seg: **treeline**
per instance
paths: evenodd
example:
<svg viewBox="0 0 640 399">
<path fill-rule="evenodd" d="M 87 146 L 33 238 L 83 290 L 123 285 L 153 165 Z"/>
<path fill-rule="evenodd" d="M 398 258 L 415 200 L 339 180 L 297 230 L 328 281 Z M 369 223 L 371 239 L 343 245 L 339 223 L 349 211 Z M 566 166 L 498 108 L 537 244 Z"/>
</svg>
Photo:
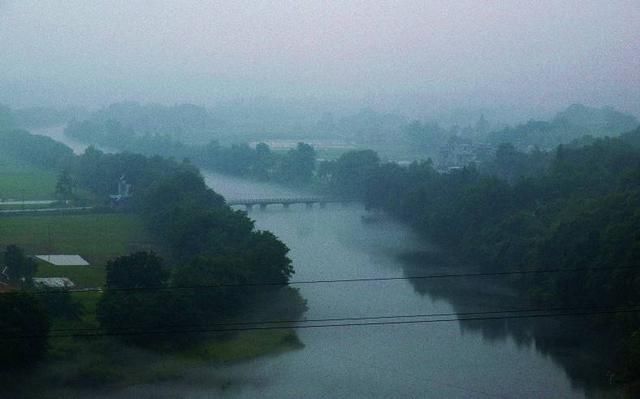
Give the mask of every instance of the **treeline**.
<svg viewBox="0 0 640 399">
<path fill-rule="evenodd" d="M 640 128 L 617 138 L 599 139 L 584 147 L 559 146 L 552 154 L 524 154 L 506 145 L 492 165 L 487 165 L 483 173 L 473 166 L 446 174 L 437 174 L 430 162 L 416 163 L 404 168 L 392 163 L 380 163 L 374 153 L 366 151 L 347 154 L 337 161 L 325 181 L 336 192 L 359 196 L 369 207 L 382 209 L 404 221 L 432 240 L 491 271 L 566 269 L 588 269 L 582 272 L 573 272 L 525 275 L 513 279 L 513 283 L 541 304 L 559 306 L 633 307 L 640 303 L 640 211 Z M 612 351 L 627 377 L 637 380 L 640 367 L 640 319 L 635 312 L 606 317 L 593 329 L 613 336 Z M 498 177 L 489 173 L 504 170 L 509 165 L 516 166 L 508 176 Z"/>
<path fill-rule="evenodd" d="M 66 146 L 47 137 L 32 135 L 23 130 L 7 128 L 3 130 L 0 126 L 0 147 L 3 153 L 28 162 L 36 166 L 49 169 L 61 170 L 73 160 L 74 155 L 72 150 Z"/>
<path fill-rule="evenodd" d="M 200 167 L 214 170 L 236 176 L 280 183 L 299 187 L 309 184 L 312 179 L 316 161 L 316 153 L 312 147 L 303 143 L 284 153 L 273 152 L 266 144 L 258 144 L 254 149 L 247 145 L 222 146 L 215 140 L 206 145 L 188 145 L 174 139 L 170 135 L 152 134 L 140 135 L 134 130 L 113 119 L 102 122 L 85 121 L 69 123 L 64 133 L 80 141 L 118 150 L 139 153 L 152 156 L 158 155 L 180 159 L 188 159 Z"/>
</svg>

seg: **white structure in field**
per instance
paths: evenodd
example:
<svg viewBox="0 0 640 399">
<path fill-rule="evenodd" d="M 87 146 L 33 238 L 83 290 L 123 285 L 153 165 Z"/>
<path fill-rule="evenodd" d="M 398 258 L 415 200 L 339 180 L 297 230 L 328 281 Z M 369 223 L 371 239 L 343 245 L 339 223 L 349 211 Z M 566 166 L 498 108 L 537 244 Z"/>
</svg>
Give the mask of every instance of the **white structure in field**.
<svg viewBox="0 0 640 399">
<path fill-rule="evenodd" d="M 117 202 L 128 199 L 131 195 L 131 191 L 132 185 L 127 183 L 124 175 L 122 175 L 119 180 L 117 186 L 118 190 L 117 194 L 110 195 L 110 197 L 113 201 Z"/>
<path fill-rule="evenodd" d="M 37 286 L 51 288 L 72 288 L 76 285 L 68 278 L 64 277 L 48 277 L 46 278 L 33 278 L 34 285 Z"/>
<path fill-rule="evenodd" d="M 36 258 L 56 266 L 89 266 L 90 264 L 84 259 L 79 255 L 36 255 Z"/>
</svg>

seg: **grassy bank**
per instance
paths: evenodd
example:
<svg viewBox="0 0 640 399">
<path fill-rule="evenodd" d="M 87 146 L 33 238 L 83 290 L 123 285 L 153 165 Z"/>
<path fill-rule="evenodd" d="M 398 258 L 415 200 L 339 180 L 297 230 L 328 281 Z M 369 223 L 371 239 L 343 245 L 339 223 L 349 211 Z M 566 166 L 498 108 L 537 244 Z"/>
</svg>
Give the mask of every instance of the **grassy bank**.
<svg viewBox="0 0 640 399">
<path fill-rule="evenodd" d="M 84 339 L 61 338 L 56 339 L 48 361 L 39 368 L 36 373 L 29 376 L 12 375 L 15 380 L 25 379 L 29 384 L 9 384 L 17 390 L 9 392 L 11 396 L 29 398 L 66 398 L 85 397 L 88 392 L 91 396 L 98 392 L 106 393 L 136 385 L 172 381 L 179 381 L 189 376 L 192 370 L 204 367 L 216 367 L 267 355 L 274 355 L 304 347 L 293 330 L 282 330 L 241 332 L 227 337 L 213 337 L 186 351 L 177 351 L 161 353 L 145 350 L 126 345 L 112 338 Z M 226 389 L 231 382 L 221 379 L 212 381 L 212 388 Z M 7 374 L 3 378 L 11 378 Z"/>
</svg>

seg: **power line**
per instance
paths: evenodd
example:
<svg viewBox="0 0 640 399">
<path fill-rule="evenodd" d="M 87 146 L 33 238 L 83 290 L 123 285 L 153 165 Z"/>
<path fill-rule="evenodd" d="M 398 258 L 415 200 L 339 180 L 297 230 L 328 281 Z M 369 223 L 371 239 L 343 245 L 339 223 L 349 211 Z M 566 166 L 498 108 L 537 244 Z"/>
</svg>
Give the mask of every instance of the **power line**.
<svg viewBox="0 0 640 399">
<path fill-rule="evenodd" d="M 164 335 L 195 334 L 207 333 L 252 331 L 261 330 L 304 329 L 350 327 L 369 326 L 404 325 L 412 325 L 448 322 L 475 321 L 486 321 L 554 317 L 572 317 L 611 314 L 632 313 L 640 312 L 640 307 L 631 309 L 623 309 L 577 312 L 553 313 L 542 313 L 527 315 L 493 316 L 471 317 L 419 320 L 382 321 L 302 325 L 280 326 L 262 326 L 219 328 L 202 328 L 166 330 L 143 330 L 123 332 L 100 332 L 59 334 L 49 335 L 43 334 L 21 335 L 0 335 L 0 339 L 9 339 L 52 338 L 69 338 L 117 336 L 141 336 Z"/>
<path fill-rule="evenodd" d="M 450 273 L 409 276 L 385 277 L 372 277 L 337 279 L 299 280 L 294 280 L 287 283 L 277 282 L 225 283 L 227 284 L 208 284 L 189 286 L 124 287 L 120 288 L 93 288 L 58 290 L 54 289 L 50 290 L 33 290 L 28 292 L 37 295 L 42 295 L 68 292 L 73 293 L 83 293 L 108 291 L 162 291 L 219 288 L 246 287 L 277 286 L 281 286 L 323 284 L 353 283 L 364 282 L 371 282 L 436 279 L 462 278 L 485 277 L 496 277 L 518 275 L 529 275 L 546 274 L 566 272 L 592 272 L 640 269 L 640 266 L 626 266 L 622 267 L 567 268 L 539 269 L 510 271 L 488 272 Z"/>
<path fill-rule="evenodd" d="M 584 306 L 561 307 L 521 308 L 483 311 L 463 312 L 433 313 L 391 315 L 330 318 L 306 319 L 276 320 L 250 321 L 211 323 L 205 325 L 207 327 L 222 326 L 243 326 L 260 325 L 283 324 L 306 323 L 341 322 L 353 321 L 407 319 L 416 318 L 451 317 L 464 317 L 475 316 L 525 313 L 546 312 L 591 311 L 616 310 L 620 307 L 612 307 L 592 306 L 582 305 Z M 101 328 L 60 328 L 58 329 L 50 329 L 49 332 L 101 331 Z M 201 324 L 199 325 L 169 324 L 161 327 L 201 328 L 205 327 Z M 135 330 L 135 327 L 119 327 L 115 330 Z M 640 310 L 640 304 L 632 304 L 627 307 Z"/>
</svg>

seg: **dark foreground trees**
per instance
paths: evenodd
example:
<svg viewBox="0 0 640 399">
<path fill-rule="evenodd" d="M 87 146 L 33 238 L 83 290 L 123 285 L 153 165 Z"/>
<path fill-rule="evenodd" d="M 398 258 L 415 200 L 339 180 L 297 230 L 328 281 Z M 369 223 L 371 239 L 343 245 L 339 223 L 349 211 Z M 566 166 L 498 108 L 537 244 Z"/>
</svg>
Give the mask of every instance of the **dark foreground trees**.
<svg viewBox="0 0 640 399">
<path fill-rule="evenodd" d="M 116 334 L 138 344 L 153 345 L 160 343 L 184 344 L 189 341 L 195 341 L 199 333 L 206 332 L 220 327 L 220 322 L 238 317 L 260 299 L 275 302 L 289 302 L 281 309 L 288 309 L 282 318 L 298 316 L 305 308 L 296 291 L 285 286 L 292 271 L 290 262 L 286 256 L 287 248 L 270 234 L 260 232 L 252 242 L 257 247 L 246 256 L 236 255 L 218 256 L 202 255 L 183 265 L 173 267 L 170 274 L 168 269 L 163 266 L 161 259 L 152 253 L 141 252 L 118 258 L 108 263 L 106 289 L 97 306 L 97 318 L 105 332 Z M 260 283 L 272 282 L 275 286 L 260 287 Z"/>
<path fill-rule="evenodd" d="M 286 286 L 293 271 L 286 246 L 271 233 L 255 230 L 253 222 L 243 212 L 233 210 L 224 203 L 224 199 L 207 187 L 197 170 L 190 164 L 129 154 L 106 154 L 96 151 L 88 151 L 79 160 L 76 172 L 80 181 L 88 183 L 97 194 L 108 194 L 109 179 L 114 183 L 122 173 L 134 184 L 135 193 L 127 209 L 139 213 L 149 228 L 166 248 L 169 264 L 165 264 L 153 253 L 140 252 L 113 260 L 107 264 L 106 289 L 98 305 L 97 316 L 102 327 L 110 333 L 122 334 L 141 344 L 169 343 L 191 338 L 184 334 L 194 329 L 206 329 L 213 323 L 240 317 L 252 311 L 258 301 L 288 302 L 285 306 L 279 306 L 288 313 L 271 314 L 272 318 L 295 318 L 306 308 L 297 291 Z M 274 284 L 264 289 L 241 287 L 257 283 Z"/>
<path fill-rule="evenodd" d="M 106 288 L 127 288 L 131 289 L 138 288 L 142 289 L 147 288 L 162 287 L 166 282 L 169 276 L 168 271 L 163 268 L 161 259 L 152 252 L 138 252 L 127 256 L 123 256 L 115 259 L 108 262 L 106 266 L 107 273 L 106 278 Z"/>
<path fill-rule="evenodd" d="M 46 312 L 37 298 L 24 292 L 0 293 L 0 369 L 13 369 L 33 366 L 36 362 L 44 357 L 47 347 L 47 336 L 49 328 L 49 323 Z"/>
<path fill-rule="evenodd" d="M 0 272 L 4 272 L 10 283 L 15 286 L 19 286 L 28 287 L 32 285 L 32 280 L 37 270 L 37 264 L 32 258 L 28 257 L 24 254 L 23 250 L 15 245 L 8 245 L 3 254 L 3 265 L 6 269 L 4 271 L 0 269 Z"/>
</svg>

